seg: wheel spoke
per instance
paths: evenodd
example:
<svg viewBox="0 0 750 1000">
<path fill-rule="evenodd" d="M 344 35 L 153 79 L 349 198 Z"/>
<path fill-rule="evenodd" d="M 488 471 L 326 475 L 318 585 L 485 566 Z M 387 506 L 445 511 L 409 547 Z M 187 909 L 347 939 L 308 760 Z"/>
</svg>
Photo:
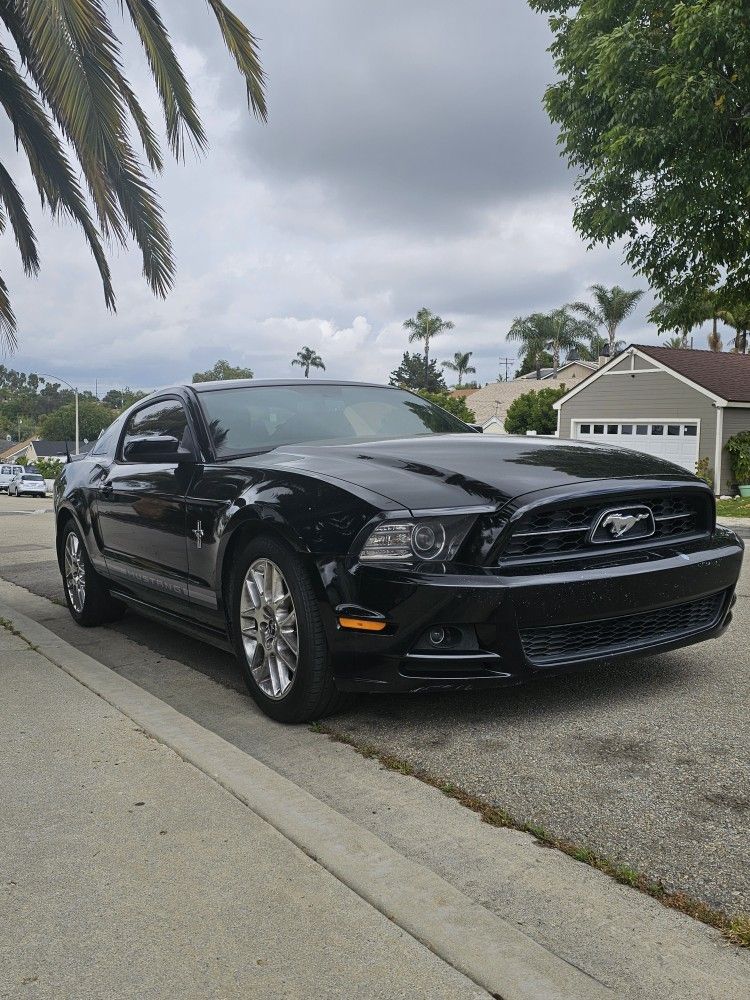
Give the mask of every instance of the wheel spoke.
<svg viewBox="0 0 750 1000">
<path fill-rule="evenodd" d="M 261 558 L 251 564 L 246 574 L 241 594 L 239 626 L 245 655 L 253 680 L 267 697 L 276 699 L 285 697 L 293 684 L 296 674 L 299 642 L 297 617 L 291 592 L 281 569 L 271 559 Z"/>
</svg>

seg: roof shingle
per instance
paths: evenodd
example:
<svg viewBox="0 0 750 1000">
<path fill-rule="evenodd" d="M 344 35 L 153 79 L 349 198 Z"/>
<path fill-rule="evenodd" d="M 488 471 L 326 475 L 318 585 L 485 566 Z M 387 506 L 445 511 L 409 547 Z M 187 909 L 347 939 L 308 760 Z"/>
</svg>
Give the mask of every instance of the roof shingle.
<svg viewBox="0 0 750 1000">
<path fill-rule="evenodd" d="M 750 354 L 742 354 L 704 350 L 672 348 L 633 344 L 635 348 L 688 379 L 729 402 L 750 402 Z"/>
</svg>

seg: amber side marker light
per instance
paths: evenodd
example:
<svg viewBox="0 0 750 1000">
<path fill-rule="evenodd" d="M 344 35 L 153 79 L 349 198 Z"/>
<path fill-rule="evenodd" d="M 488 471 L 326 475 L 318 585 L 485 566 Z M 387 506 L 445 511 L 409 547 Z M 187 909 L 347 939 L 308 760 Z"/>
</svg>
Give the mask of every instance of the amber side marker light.
<svg viewBox="0 0 750 1000">
<path fill-rule="evenodd" d="M 339 617 L 338 620 L 340 627 L 349 629 L 380 632 L 386 628 L 386 622 L 382 621 L 362 619 L 346 617 Z"/>
</svg>

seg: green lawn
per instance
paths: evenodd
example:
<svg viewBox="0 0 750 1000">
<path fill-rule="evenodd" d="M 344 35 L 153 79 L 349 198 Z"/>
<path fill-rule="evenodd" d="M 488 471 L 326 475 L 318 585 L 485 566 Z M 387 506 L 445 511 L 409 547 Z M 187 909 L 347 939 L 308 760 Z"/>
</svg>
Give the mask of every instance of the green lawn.
<svg viewBox="0 0 750 1000">
<path fill-rule="evenodd" d="M 741 498 L 738 500 L 717 500 L 717 515 L 727 517 L 746 517 L 750 518 L 750 498 Z"/>
</svg>

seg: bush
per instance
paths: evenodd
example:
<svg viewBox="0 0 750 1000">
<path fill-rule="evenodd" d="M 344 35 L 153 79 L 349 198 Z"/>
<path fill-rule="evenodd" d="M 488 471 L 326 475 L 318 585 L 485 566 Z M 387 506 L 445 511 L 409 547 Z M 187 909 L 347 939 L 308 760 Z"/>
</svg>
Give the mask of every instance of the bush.
<svg viewBox="0 0 750 1000">
<path fill-rule="evenodd" d="M 730 462 L 734 478 L 737 485 L 750 485 L 750 431 L 743 431 L 729 438 L 726 445 L 727 450 L 730 456 Z"/>
<path fill-rule="evenodd" d="M 557 415 L 552 405 L 568 392 L 566 387 L 562 385 L 557 388 L 549 387 L 534 391 L 526 392 L 515 399 L 508 408 L 505 420 L 505 431 L 510 434 L 524 434 L 531 429 L 537 433 L 550 435 L 555 433 L 557 428 Z"/>
<path fill-rule="evenodd" d="M 713 472 L 710 466 L 710 461 L 708 457 L 705 456 L 700 458 L 696 463 L 695 474 L 712 488 L 714 479 Z"/>
<path fill-rule="evenodd" d="M 56 480 L 64 468 L 64 461 L 53 458 L 38 458 L 34 464 L 37 471 L 47 480 Z"/>
<path fill-rule="evenodd" d="M 418 395 L 424 398 L 446 410 L 466 423 L 471 424 L 475 423 L 475 414 L 468 408 L 464 399 L 453 397 L 447 393 L 439 392 L 429 392 L 425 390 L 419 390 Z"/>
</svg>

